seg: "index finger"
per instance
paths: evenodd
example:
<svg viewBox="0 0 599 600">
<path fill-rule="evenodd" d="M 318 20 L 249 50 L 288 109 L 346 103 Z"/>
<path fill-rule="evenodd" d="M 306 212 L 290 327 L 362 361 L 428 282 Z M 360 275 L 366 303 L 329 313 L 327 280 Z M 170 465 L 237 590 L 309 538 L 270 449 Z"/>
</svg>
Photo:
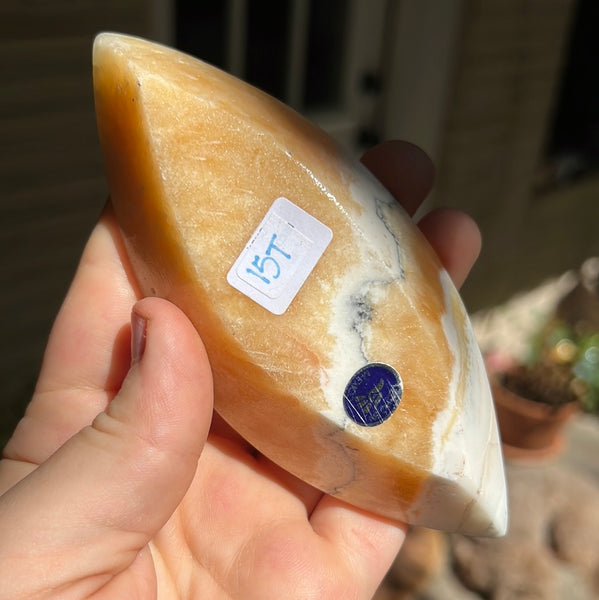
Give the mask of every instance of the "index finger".
<svg viewBox="0 0 599 600">
<path fill-rule="evenodd" d="M 103 411 L 119 389 L 130 365 L 130 313 L 137 296 L 121 244 L 115 219 L 109 205 L 90 235 L 74 278 L 53 326 L 46 349 L 39 378 L 33 398 L 4 451 L 4 456 L 37 464 L 44 461 L 73 435 L 91 422 L 99 412 Z"/>
<path fill-rule="evenodd" d="M 426 153 L 418 147 L 408 142 L 397 140 L 384 142 L 366 151 L 362 157 L 361 162 L 373 173 L 404 208 L 409 215 L 413 216 L 416 211 L 431 190 L 434 179 L 434 165 Z"/>
</svg>

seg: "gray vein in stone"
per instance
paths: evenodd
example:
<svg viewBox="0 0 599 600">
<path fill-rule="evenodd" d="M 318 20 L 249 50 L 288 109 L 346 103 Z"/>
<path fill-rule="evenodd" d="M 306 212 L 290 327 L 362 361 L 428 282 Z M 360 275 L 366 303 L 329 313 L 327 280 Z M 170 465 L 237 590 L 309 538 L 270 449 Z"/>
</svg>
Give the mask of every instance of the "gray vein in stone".
<svg viewBox="0 0 599 600">
<path fill-rule="evenodd" d="M 388 280 L 374 280 L 363 282 L 358 292 L 350 296 L 349 301 L 350 327 L 359 337 L 360 352 L 363 360 L 366 362 L 369 360 L 365 349 L 365 327 L 372 321 L 373 315 L 376 309 L 373 304 L 370 298 L 370 290 L 376 287 L 384 287 L 390 285 L 393 279 Z"/>
<path fill-rule="evenodd" d="M 386 219 L 384 212 L 385 207 L 390 210 L 396 209 L 396 207 L 392 206 L 389 200 L 384 197 L 374 196 L 373 199 L 375 206 L 375 210 L 376 214 L 394 240 L 397 261 L 397 265 L 399 270 L 399 275 L 401 279 L 405 279 L 405 271 L 404 271 L 400 241 L 393 230 L 389 225 Z"/>
</svg>

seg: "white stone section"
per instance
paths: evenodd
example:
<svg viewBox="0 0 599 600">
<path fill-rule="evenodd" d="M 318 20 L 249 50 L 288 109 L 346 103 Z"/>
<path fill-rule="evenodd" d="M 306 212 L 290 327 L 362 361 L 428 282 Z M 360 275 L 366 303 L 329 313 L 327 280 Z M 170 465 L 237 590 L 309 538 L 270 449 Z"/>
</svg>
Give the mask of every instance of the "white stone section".
<svg viewBox="0 0 599 600">
<path fill-rule="evenodd" d="M 349 421 L 343 406 L 343 395 L 345 388 L 355 372 L 369 362 L 363 351 L 364 336 L 368 334 L 366 326 L 362 332 L 356 322 L 356 298 L 368 298 L 370 304 L 376 304 L 376 296 L 381 293 L 381 289 L 402 277 L 403 272 L 397 243 L 384 221 L 383 215 L 372 210 L 373 197 L 379 202 L 395 202 L 377 182 L 372 182 L 368 174 L 358 178 L 354 177 L 350 186 L 352 197 L 363 209 L 360 214 L 352 214 L 351 219 L 354 231 L 361 233 L 361 239 L 356 238 L 354 248 L 357 253 L 355 264 L 337 283 L 337 292 L 334 302 L 329 330 L 336 341 L 332 351 L 331 361 L 334 367 L 323 372 L 321 378 L 323 392 L 329 408 L 321 413 L 343 430 Z M 363 430 L 362 437 L 377 435 L 375 431 Z M 381 265 L 378 269 L 373 269 L 373 265 Z M 372 260 L 372 254 L 376 254 L 376 260 Z"/>
<path fill-rule="evenodd" d="M 496 424 L 493 401 L 482 357 L 472 327 L 466 327 L 466 348 L 460 346 L 454 326 L 455 320 L 451 315 L 456 309 L 462 311 L 457 321 L 468 318 L 461 302 L 452 302 L 452 297 L 456 292 L 447 273 L 443 271 L 441 277 L 446 303 L 446 314 L 443 320 L 446 336 L 456 359 L 453 371 L 447 408 L 439 414 L 433 428 L 434 456 L 433 476 L 421 492 L 417 501 L 412 508 L 411 515 L 417 521 L 417 515 L 426 511 L 427 517 L 438 512 L 440 527 L 478 535 L 485 531 L 490 535 L 503 535 L 507 528 L 507 499 L 499 437 Z M 453 514 L 449 514 L 449 505 L 443 500 L 449 492 L 458 502 L 453 503 Z M 458 380 L 463 373 L 468 373 L 470 377 L 463 381 Z M 464 385 L 463 393 L 458 394 L 459 385 Z"/>
</svg>

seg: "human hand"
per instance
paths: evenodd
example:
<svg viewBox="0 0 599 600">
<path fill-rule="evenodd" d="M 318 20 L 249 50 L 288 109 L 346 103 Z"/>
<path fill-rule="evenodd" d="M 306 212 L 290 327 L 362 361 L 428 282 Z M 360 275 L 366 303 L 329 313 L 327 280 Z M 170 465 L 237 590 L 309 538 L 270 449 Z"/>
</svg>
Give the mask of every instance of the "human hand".
<svg viewBox="0 0 599 600">
<path fill-rule="evenodd" d="M 202 341 L 183 313 L 169 302 L 154 297 L 140 300 L 110 207 L 106 209 L 91 235 L 73 282 L 54 325 L 33 399 L 7 446 L 0 467 L 0 598 L 239 598 L 364 599 L 372 596 L 400 548 L 406 527 L 352 507 L 297 480 L 251 448 L 212 412 L 212 376 Z M 433 168 L 420 150 L 403 142 L 389 142 L 366 153 L 363 161 L 412 214 L 431 188 Z M 432 212 L 419 224 L 458 286 L 463 282 L 478 253 L 481 244 L 476 226 L 464 214 L 448 210 Z"/>
</svg>

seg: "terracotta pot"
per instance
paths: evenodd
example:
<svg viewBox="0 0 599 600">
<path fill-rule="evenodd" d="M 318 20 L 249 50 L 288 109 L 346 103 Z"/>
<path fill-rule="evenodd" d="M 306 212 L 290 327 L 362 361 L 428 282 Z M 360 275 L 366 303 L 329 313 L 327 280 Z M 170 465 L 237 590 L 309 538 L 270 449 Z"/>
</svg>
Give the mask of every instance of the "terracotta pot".
<svg viewBox="0 0 599 600">
<path fill-rule="evenodd" d="M 505 459 L 537 460 L 552 458 L 561 453 L 564 447 L 564 425 L 579 411 L 578 404 L 574 402 L 553 406 L 539 402 L 533 401 L 513 393 L 502 385 L 499 375 L 491 376 L 491 385 Z"/>
</svg>

